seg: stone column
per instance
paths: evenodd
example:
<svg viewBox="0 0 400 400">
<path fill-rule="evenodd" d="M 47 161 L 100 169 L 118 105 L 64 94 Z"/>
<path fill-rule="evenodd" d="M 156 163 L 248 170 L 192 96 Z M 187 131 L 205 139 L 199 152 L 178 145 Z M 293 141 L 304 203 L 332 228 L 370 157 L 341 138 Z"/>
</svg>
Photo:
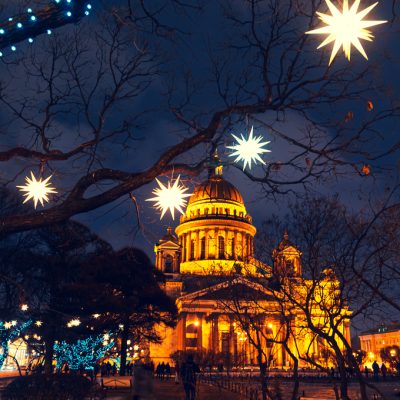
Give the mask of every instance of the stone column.
<svg viewBox="0 0 400 400">
<path fill-rule="evenodd" d="M 224 257 L 225 259 L 229 259 L 229 254 L 228 250 L 229 246 L 228 237 L 229 239 L 229 233 L 227 228 L 225 228 L 223 232 L 224 232 Z"/>
<path fill-rule="evenodd" d="M 215 259 L 219 259 L 219 228 L 215 228 L 214 233 L 214 237 L 215 237 L 214 241 L 215 245 L 214 247 L 215 255 Z"/>
<path fill-rule="evenodd" d="M 180 318 L 178 322 L 177 330 L 178 336 L 178 350 L 180 350 L 185 351 L 186 347 L 186 314 L 182 313 Z"/>
<path fill-rule="evenodd" d="M 199 324 L 197 332 L 197 349 L 198 351 L 202 351 L 202 347 L 203 347 L 202 343 L 203 325 L 203 314 L 198 314 L 197 317 L 198 322 L 199 320 Z"/>
<path fill-rule="evenodd" d="M 242 234 L 242 259 L 244 260 L 246 252 L 246 245 L 245 236 L 246 236 L 243 231 Z"/>
<path fill-rule="evenodd" d="M 219 317 L 216 313 L 213 317 L 212 322 L 212 349 L 214 353 L 218 353 L 219 351 L 219 334 L 218 321 Z"/>
<path fill-rule="evenodd" d="M 215 229 L 210 229 L 210 233 L 211 239 L 208 240 L 208 250 L 209 258 L 215 258 Z"/>
<path fill-rule="evenodd" d="M 209 241 L 208 234 L 209 236 L 208 231 L 210 230 L 206 229 L 204 230 L 205 236 L 205 259 L 208 259 L 209 255 Z"/>
<path fill-rule="evenodd" d="M 185 262 L 186 260 L 186 234 L 184 234 L 186 233 L 182 234 L 181 238 L 182 254 L 182 262 Z"/>
<path fill-rule="evenodd" d="M 234 235 L 233 252 L 233 257 L 236 258 L 239 256 L 238 245 L 238 231 L 236 230 L 234 230 Z"/>
<path fill-rule="evenodd" d="M 194 257 L 197 261 L 200 257 L 200 245 L 199 234 L 199 230 L 196 230 L 195 235 L 195 240 L 196 244 Z"/>
</svg>

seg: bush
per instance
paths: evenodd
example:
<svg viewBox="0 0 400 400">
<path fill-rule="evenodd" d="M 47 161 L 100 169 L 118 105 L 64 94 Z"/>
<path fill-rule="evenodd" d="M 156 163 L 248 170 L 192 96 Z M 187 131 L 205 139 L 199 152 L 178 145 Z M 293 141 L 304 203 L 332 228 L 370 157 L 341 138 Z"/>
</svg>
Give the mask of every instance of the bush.
<svg viewBox="0 0 400 400">
<path fill-rule="evenodd" d="M 92 393 L 92 382 L 87 378 L 82 376 L 70 374 L 64 374 L 48 375 L 36 374 L 38 375 L 23 376 L 17 378 L 8 385 L 2 395 L 2 399 L 7 400 L 81 400 L 87 397 Z"/>
</svg>

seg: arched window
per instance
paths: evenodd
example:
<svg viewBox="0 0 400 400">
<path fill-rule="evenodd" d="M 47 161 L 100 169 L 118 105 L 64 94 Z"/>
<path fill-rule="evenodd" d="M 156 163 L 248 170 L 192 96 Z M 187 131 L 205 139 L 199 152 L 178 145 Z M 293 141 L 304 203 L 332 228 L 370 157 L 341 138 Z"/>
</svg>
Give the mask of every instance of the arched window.
<svg viewBox="0 0 400 400">
<path fill-rule="evenodd" d="M 200 259 L 205 259 L 206 257 L 205 250 L 206 252 L 206 238 L 204 237 L 202 238 L 201 239 L 201 244 L 200 255 Z"/>
<path fill-rule="evenodd" d="M 191 324 L 186 327 L 186 343 L 185 343 L 187 348 L 197 348 L 198 344 L 198 328 L 195 324 Z"/>
<path fill-rule="evenodd" d="M 191 240 L 190 243 L 190 260 L 194 260 L 195 250 L 195 240 Z"/>
<path fill-rule="evenodd" d="M 172 273 L 173 271 L 173 261 L 174 261 L 172 256 L 170 255 L 168 255 L 165 257 L 164 270 L 167 273 Z"/>
<path fill-rule="evenodd" d="M 220 259 L 224 259 L 225 257 L 225 241 L 223 236 L 219 236 L 218 239 L 218 258 Z"/>
</svg>

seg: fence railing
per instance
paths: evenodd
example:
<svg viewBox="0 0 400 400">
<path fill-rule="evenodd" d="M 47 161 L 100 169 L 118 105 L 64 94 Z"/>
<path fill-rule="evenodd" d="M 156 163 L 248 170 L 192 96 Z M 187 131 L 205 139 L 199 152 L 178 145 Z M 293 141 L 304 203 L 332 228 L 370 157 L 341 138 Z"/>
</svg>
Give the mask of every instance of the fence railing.
<svg viewBox="0 0 400 400">
<path fill-rule="evenodd" d="M 242 376 L 234 375 L 234 376 L 219 374 L 201 373 L 203 374 L 199 374 L 199 381 L 234 393 L 240 394 L 242 399 L 251 400 L 262 400 L 261 391 L 254 379 L 251 379 L 251 374 L 243 374 Z"/>
</svg>

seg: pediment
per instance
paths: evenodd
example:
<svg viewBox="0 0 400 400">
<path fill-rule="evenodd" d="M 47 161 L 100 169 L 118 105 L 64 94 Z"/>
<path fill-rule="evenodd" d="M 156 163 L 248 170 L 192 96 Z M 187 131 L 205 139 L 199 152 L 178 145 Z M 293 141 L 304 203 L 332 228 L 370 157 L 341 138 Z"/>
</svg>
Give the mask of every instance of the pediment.
<svg viewBox="0 0 400 400">
<path fill-rule="evenodd" d="M 287 246 L 289 247 L 285 247 L 282 251 L 282 253 L 291 254 L 301 255 L 303 253 L 299 251 L 296 247 L 292 246 Z"/>
<path fill-rule="evenodd" d="M 175 249 L 177 250 L 181 248 L 181 246 L 177 243 L 171 240 L 167 240 L 163 241 L 160 241 L 158 245 L 155 246 L 158 248 L 162 248 Z"/>
<path fill-rule="evenodd" d="M 265 285 L 252 281 L 245 277 L 242 276 L 231 279 L 227 278 L 227 280 L 222 282 L 180 297 L 179 300 L 182 302 L 198 300 L 210 300 L 214 301 L 235 299 L 243 301 L 271 301 L 276 300 L 276 294 Z"/>
</svg>

